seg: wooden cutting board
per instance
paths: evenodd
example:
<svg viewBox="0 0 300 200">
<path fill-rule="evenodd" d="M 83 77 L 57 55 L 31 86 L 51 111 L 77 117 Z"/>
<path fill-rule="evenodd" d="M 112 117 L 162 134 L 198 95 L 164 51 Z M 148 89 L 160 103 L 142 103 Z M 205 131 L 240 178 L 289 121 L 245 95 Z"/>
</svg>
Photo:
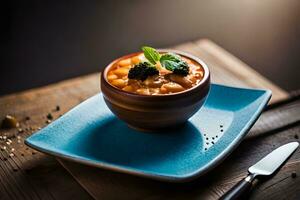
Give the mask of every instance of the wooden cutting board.
<svg viewBox="0 0 300 200">
<path fill-rule="evenodd" d="M 246 167 L 253 163 L 261 154 L 257 156 L 248 156 L 244 158 L 240 155 L 239 159 L 243 159 L 244 163 L 238 165 L 239 169 L 234 173 L 232 166 L 224 165 L 213 171 L 208 175 L 188 184 L 173 184 L 154 181 L 128 175 L 90 167 L 79 164 L 61 160 L 58 160 L 86 190 L 96 199 L 192 199 L 196 198 L 205 199 L 216 199 L 230 186 L 241 178 L 247 172 Z M 199 57 L 207 63 L 212 73 L 212 82 L 241 87 L 266 88 L 273 90 L 273 97 L 271 103 L 287 97 L 287 93 L 282 90 L 264 78 L 245 64 L 215 44 L 208 40 L 201 40 L 193 42 L 187 43 L 174 47 L 176 49 L 186 51 Z M 232 170 L 224 170 L 229 167 Z M 237 158 L 234 163 L 238 163 Z"/>
<path fill-rule="evenodd" d="M 86 193 L 56 161 L 53 157 L 31 150 L 21 143 L 17 143 L 16 135 L 20 135 L 22 139 L 32 134 L 40 127 L 46 126 L 47 113 L 52 113 L 54 119 L 99 91 L 99 72 L 43 87 L 0 97 L 0 117 L 3 118 L 7 113 L 16 116 L 23 131 L 19 133 L 17 129 L 0 130 L 0 135 L 7 135 L 13 142 L 9 147 L 15 149 L 14 155 L 11 159 L 6 151 L 0 151 L 0 199 L 91 199 Z M 253 137 L 245 140 L 229 159 L 206 176 L 200 178 L 196 181 L 185 184 L 169 184 L 85 166 L 60 160 L 59 161 L 86 190 L 94 199 L 215 199 L 236 182 L 245 174 L 248 166 L 276 147 L 294 139 L 294 135 L 299 129 L 295 129 L 268 136 Z M 242 87 L 267 88 L 273 91 L 272 103 L 290 96 L 284 91 L 266 79 L 242 62 L 209 40 L 200 40 L 198 41 L 190 42 L 174 47 L 177 49 L 189 52 L 203 59 L 209 66 L 212 72 L 212 82 Z M 272 180 L 263 185 L 257 190 L 262 190 L 256 197 L 260 198 L 283 197 L 287 193 L 296 195 L 299 190 L 299 179 L 290 179 L 290 171 L 300 169 L 299 163 L 300 157 L 298 152 Z M 56 111 L 56 105 L 60 105 L 60 110 Z M 31 120 L 26 120 L 26 116 L 30 116 Z"/>
</svg>

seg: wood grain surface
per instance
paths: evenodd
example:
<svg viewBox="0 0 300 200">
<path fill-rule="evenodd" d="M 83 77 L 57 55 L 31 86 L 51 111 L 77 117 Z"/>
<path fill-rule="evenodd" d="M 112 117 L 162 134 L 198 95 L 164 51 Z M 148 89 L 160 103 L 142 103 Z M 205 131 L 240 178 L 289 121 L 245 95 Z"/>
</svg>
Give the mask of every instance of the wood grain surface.
<svg viewBox="0 0 300 200">
<path fill-rule="evenodd" d="M 0 150 L 0 199 L 89 199 L 93 198 L 98 199 L 216 199 L 231 186 L 246 174 L 247 167 L 275 148 L 287 142 L 297 140 L 294 135 L 298 133 L 300 128 L 296 126 L 291 129 L 278 131 L 273 134 L 253 133 L 249 135 L 235 152 L 223 163 L 204 177 L 190 183 L 182 184 L 168 184 L 90 167 L 74 163 L 58 160 L 72 175 L 68 174 L 54 158 L 35 151 L 22 144 L 24 139 L 39 129 L 47 125 L 47 116 L 49 112 L 55 119 L 76 105 L 100 91 L 99 86 L 100 81 L 98 73 L 65 81 L 55 84 L 15 94 L 0 97 L 0 118 L 8 114 L 15 116 L 19 121 L 21 130 L 15 129 L 0 130 L 0 135 L 9 137 L 13 142 L 8 146 L 4 140 L 0 140 L 0 146 L 7 146 L 6 150 Z M 213 82 L 242 87 L 267 88 L 273 91 L 272 102 L 287 98 L 287 93 L 264 78 L 245 64 L 209 40 L 200 40 L 176 46 L 176 49 L 186 51 L 202 58 L 209 66 L 212 72 L 212 78 Z M 299 177 L 291 178 L 291 173 L 295 171 L 300 176 L 300 155 L 298 150 L 285 166 L 270 180 L 264 182 L 252 193 L 251 198 L 256 199 L 299 199 L 300 181 Z M 14 157 L 9 156 L 13 147 Z M 72 177 L 72 176 L 81 184 L 79 185 Z M 60 109 L 56 110 L 58 104 Z M 29 121 L 25 118 L 29 116 Z"/>
</svg>

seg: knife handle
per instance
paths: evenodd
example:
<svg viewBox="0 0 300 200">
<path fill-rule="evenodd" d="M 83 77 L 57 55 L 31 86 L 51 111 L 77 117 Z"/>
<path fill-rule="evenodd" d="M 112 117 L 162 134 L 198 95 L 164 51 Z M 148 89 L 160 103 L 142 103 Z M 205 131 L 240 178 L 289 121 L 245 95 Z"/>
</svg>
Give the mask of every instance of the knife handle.
<svg viewBox="0 0 300 200">
<path fill-rule="evenodd" d="M 247 176 L 247 177 L 240 181 L 235 185 L 220 198 L 220 200 L 234 200 L 241 199 L 242 196 L 249 192 L 252 186 L 252 183 L 255 177 L 256 176 L 251 174 Z"/>
</svg>

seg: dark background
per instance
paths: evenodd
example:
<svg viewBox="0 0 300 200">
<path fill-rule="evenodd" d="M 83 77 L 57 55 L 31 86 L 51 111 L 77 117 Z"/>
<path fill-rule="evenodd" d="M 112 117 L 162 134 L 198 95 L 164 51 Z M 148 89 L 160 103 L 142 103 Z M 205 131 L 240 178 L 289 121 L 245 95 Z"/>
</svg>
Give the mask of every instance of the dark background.
<svg viewBox="0 0 300 200">
<path fill-rule="evenodd" d="M 290 91 L 300 88 L 299 74 L 300 70 L 300 0 L 228 0 L 224 1 L 218 0 L 203 1 L 197 0 L 164 0 L 74 1 L 28 1 L 11 1 L 6 5 L 1 6 L 3 17 L 1 38 L 0 95 L 14 92 L 55 82 L 68 78 L 99 71 L 114 58 L 127 53 L 139 50 L 141 45 L 146 44 L 156 47 L 166 47 L 187 41 L 203 38 L 209 38 L 248 64 L 280 86 Z"/>
</svg>

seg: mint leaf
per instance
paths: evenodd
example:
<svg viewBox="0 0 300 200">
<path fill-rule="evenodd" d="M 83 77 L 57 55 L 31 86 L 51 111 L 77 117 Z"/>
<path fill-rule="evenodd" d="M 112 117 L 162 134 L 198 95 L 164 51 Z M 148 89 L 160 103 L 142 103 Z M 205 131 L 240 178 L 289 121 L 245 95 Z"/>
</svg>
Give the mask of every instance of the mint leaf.
<svg viewBox="0 0 300 200">
<path fill-rule="evenodd" d="M 142 46 L 143 53 L 144 51 L 144 56 L 146 57 L 148 61 L 154 65 L 159 61 L 161 56 L 160 55 L 154 48 L 146 46 L 144 46 L 143 48 Z"/>
<path fill-rule="evenodd" d="M 178 62 L 182 61 L 181 57 L 179 55 L 172 53 L 165 53 L 167 54 L 163 54 L 160 59 L 160 62 L 164 62 L 164 61 L 168 60 L 176 62 Z"/>
<path fill-rule="evenodd" d="M 187 63 L 183 60 L 181 58 L 179 55 L 172 53 L 168 53 L 161 56 L 160 61 L 161 65 L 168 70 L 173 71 L 174 74 L 177 74 L 185 76 L 188 75 L 189 71 L 189 67 Z"/>
<path fill-rule="evenodd" d="M 177 63 L 171 60 L 163 60 L 162 62 L 161 60 L 161 65 L 168 70 L 173 71 L 174 71 L 174 70 L 176 67 Z"/>
</svg>

